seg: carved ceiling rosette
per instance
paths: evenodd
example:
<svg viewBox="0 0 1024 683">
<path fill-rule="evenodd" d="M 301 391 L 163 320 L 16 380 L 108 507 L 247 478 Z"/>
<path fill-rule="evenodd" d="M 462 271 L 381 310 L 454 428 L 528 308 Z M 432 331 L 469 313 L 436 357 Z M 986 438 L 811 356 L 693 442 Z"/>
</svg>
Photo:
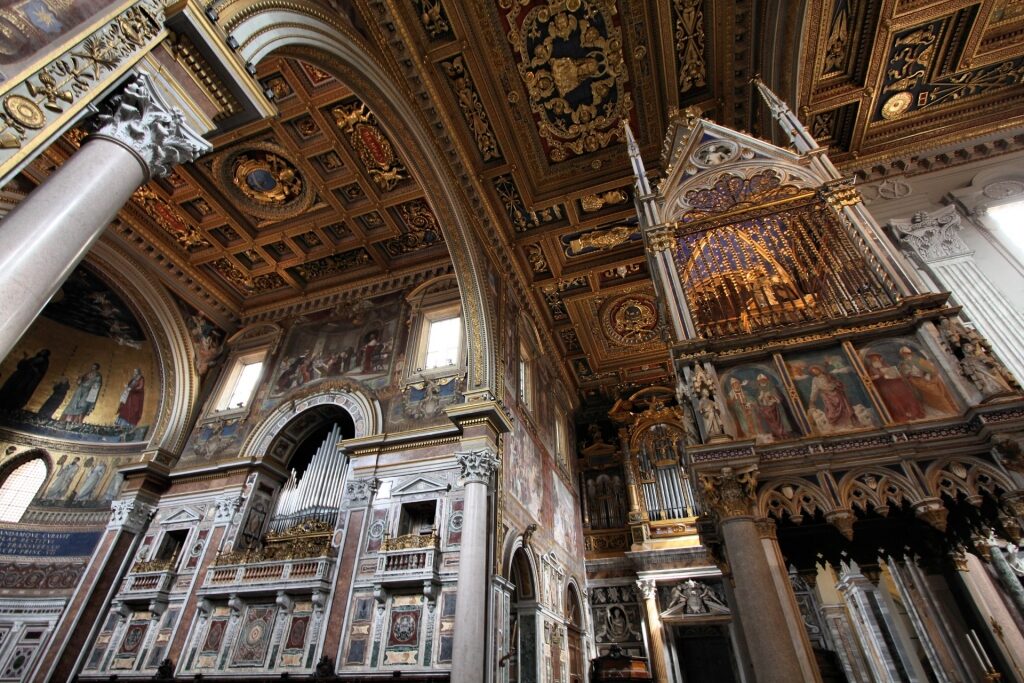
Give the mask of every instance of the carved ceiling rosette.
<svg viewBox="0 0 1024 683">
<path fill-rule="evenodd" d="M 520 0 L 500 0 L 508 26 L 507 37 L 516 55 L 518 69 L 527 93 L 530 107 L 549 159 L 556 163 L 581 155 L 597 151 L 623 138 L 619 120 L 628 117 L 632 106 L 621 32 L 617 19 L 617 9 L 613 0 L 552 0 L 548 2 L 524 2 Z"/>
<path fill-rule="evenodd" d="M 270 220 L 281 220 L 300 215 L 314 203 L 315 195 L 303 174 L 281 146 L 268 142 L 251 142 L 236 147 L 221 154 L 214 160 L 212 168 L 214 176 L 240 209 L 255 217 Z"/>
</svg>

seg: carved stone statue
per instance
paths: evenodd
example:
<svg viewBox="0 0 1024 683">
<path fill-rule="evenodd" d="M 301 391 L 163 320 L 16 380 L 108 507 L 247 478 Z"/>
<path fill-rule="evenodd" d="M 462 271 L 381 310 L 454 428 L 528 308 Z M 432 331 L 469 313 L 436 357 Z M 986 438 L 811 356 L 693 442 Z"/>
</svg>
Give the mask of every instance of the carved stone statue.
<svg viewBox="0 0 1024 683">
<path fill-rule="evenodd" d="M 692 383 L 694 391 L 699 395 L 698 408 L 701 414 L 705 430 L 706 441 L 719 440 L 726 436 L 720 409 L 715 398 L 715 385 L 712 379 L 699 363 L 694 366 L 693 379 Z"/>
<path fill-rule="evenodd" d="M 969 342 L 962 345 L 963 356 L 961 364 L 964 374 L 979 390 L 986 397 L 1002 394 L 1012 393 L 1013 390 L 1007 376 L 1008 372 L 981 344 Z"/>
<path fill-rule="evenodd" d="M 696 615 L 707 614 L 724 614 L 729 612 L 729 608 L 719 598 L 706 584 L 690 579 L 673 587 L 671 597 L 671 607 L 683 605 L 683 613 Z"/>
</svg>

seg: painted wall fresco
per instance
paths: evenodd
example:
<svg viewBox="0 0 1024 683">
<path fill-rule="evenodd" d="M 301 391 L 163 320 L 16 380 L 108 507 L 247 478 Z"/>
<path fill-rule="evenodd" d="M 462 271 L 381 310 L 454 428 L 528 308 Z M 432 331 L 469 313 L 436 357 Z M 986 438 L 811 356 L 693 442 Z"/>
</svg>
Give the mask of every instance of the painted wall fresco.
<svg viewBox="0 0 1024 683">
<path fill-rule="evenodd" d="M 19 2 L 7 3 L 0 10 L 0 83 L 5 82 L 60 48 L 88 29 L 88 25 L 107 9 L 119 4 L 108 0 L 81 0 L 74 2 L 60 2 L 56 0 L 23 0 Z"/>
<path fill-rule="evenodd" d="M 774 369 L 766 364 L 749 364 L 732 368 L 722 374 L 721 379 L 722 395 L 732 422 L 734 436 L 738 439 L 752 439 L 759 443 L 770 443 L 799 437 L 801 433 L 800 427 L 789 407 L 784 386 Z"/>
<path fill-rule="evenodd" d="M 875 427 L 881 422 L 867 391 L 842 348 L 834 348 L 823 351 L 814 351 L 795 354 L 786 358 L 785 364 L 805 410 L 812 433 L 819 435 L 825 435 Z"/>
<path fill-rule="evenodd" d="M 872 342 L 859 351 L 869 378 L 894 422 L 911 422 L 959 415 L 961 409 L 945 373 L 931 355 L 926 352 L 916 340 L 909 338 L 895 338 Z"/>
<path fill-rule="evenodd" d="M 159 373 L 152 346 L 131 310 L 104 282 L 85 267 L 78 267 L 0 367 L 0 425 L 48 437 L 97 442 L 139 442 L 144 440 L 155 417 L 160 395 Z"/>
<path fill-rule="evenodd" d="M 513 431 L 506 438 L 508 452 L 503 467 L 506 491 L 525 508 L 535 521 L 541 521 L 541 512 L 544 499 L 544 484 L 541 465 L 538 452 L 532 436 L 528 432 L 521 419 L 516 421 Z"/>
</svg>

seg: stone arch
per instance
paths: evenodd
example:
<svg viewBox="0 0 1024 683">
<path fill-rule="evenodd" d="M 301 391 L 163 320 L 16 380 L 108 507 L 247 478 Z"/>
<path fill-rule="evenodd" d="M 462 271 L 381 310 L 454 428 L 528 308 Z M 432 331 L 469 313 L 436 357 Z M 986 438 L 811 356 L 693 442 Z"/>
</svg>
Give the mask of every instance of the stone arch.
<svg viewBox="0 0 1024 683">
<path fill-rule="evenodd" d="M 431 131 L 415 108 L 411 95 L 400 83 L 402 77 L 373 57 L 375 50 L 348 21 L 314 3 L 302 0 L 270 0 L 256 4 L 229 1 L 217 7 L 219 24 L 238 45 L 237 53 L 248 63 L 255 64 L 273 53 L 314 62 L 343 81 L 377 116 L 383 128 L 396 139 L 403 141 L 403 158 L 412 175 L 418 179 L 442 229 L 457 277 L 467 332 L 468 361 L 467 394 L 485 396 L 495 395 L 494 305 L 486 279 L 487 272 L 485 251 L 468 217 L 473 215 L 436 142 L 438 131 Z"/>
<path fill-rule="evenodd" d="M 794 477 L 767 482 L 762 486 L 759 496 L 758 507 L 761 516 L 774 518 L 780 521 L 786 516 L 795 524 L 801 524 L 805 516 L 813 517 L 818 511 L 825 515 L 833 511 L 835 507 L 826 493 L 817 485 L 805 479 Z"/>
<path fill-rule="evenodd" d="M 33 460 L 38 459 L 42 460 L 46 468 L 46 476 L 41 485 L 40 490 L 44 487 L 50 477 L 54 472 L 54 460 L 51 454 L 46 450 L 38 447 L 29 449 L 19 452 L 13 452 L 7 457 L 0 461 L 0 486 L 13 471 L 22 465 Z"/>
<path fill-rule="evenodd" d="M 892 506 L 900 507 L 905 503 L 912 505 L 925 497 L 907 476 L 886 468 L 860 468 L 847 473 L 839 482 L 839 495 L 841 506 L 848 509 L 858 509 L 865 513 L 873 509 L 879 514 L 886 516 Z"/>
<path fill-rule="evenodd" d="M 270 455 L 270 446 L 278 435 L 300 414 L 326 406 L 335 406 L 344 410 L 352 417 L 355 438 L 378 434 L 382 431 L 383 417 L 379 403 L 367 397 L 359 390 L 340 383 L 325 383 L 308 390 L 297 392 L 284 398 L 278 407 L 263 418 L 248 436 L 240 451 L 240 457 L 259 459 Z"/>
<path fill-rule="evenodd" d="M 929 495 L 939 498 L 947 496 L 954 501 L 961 495 L 971 504 L 980 505 L 986 493 L 993 499 L 998 499 L 1001 493 L 1015 489 L 1010 479 L 995 466 L 979 458 L 973 457 L 949 457 L 932 463 L 924 473 Z"/>
</svg>

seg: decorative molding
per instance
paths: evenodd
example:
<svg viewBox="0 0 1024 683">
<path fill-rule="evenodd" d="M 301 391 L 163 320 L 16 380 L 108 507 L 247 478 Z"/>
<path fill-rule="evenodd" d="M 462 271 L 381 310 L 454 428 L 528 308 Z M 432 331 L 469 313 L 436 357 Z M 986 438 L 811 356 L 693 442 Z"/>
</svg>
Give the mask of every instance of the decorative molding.
<svg viewBox="0 0 1024 683">
<path fill-rule="evenodd" d="M 212 146 L 186 124 L 182 112 L 166 102 L 147 72 L 140 71 L 134 78 L 126 83 L 121 91 L 103 103 L 95 121 L 96 129 L 92 136 L 118 143 L 136 155 L 146 170 L 147 180 L 167 176 L 174 166 L 194 161 L 201 155 L 212 150 Z"/>
<path fill-rule="evenodd" d="M 455 454 L 461 468 L 461 478 L 465 486 L 471 483 L 480 483 L 489 486 L 492 476 L 499 466 L 499 458 L 492 449 L 481 449 L 476 451 L 460 452 Z"/>
<path fill-rule="evenodd" d="M 909 221 L 891 220 L 889 226 L 895 238 L 901 247 L 925 263 L 931 263 L 945 259 L 970 255 L 974 253 L 958 234 L 962 228 L 961 217 L 955 205 L 951 205 L 934 212 L 918 212 Z"/>
<path fill-rule="evenodd" d="M 374 479 L 364 479 L 360 480 L 353 480 L 346 482 L 342 505 L 346 508 L 353 508 L 364 507 L 369 505 L 373 495 L 378 487 L 378 482 Z"/>
</svg>

